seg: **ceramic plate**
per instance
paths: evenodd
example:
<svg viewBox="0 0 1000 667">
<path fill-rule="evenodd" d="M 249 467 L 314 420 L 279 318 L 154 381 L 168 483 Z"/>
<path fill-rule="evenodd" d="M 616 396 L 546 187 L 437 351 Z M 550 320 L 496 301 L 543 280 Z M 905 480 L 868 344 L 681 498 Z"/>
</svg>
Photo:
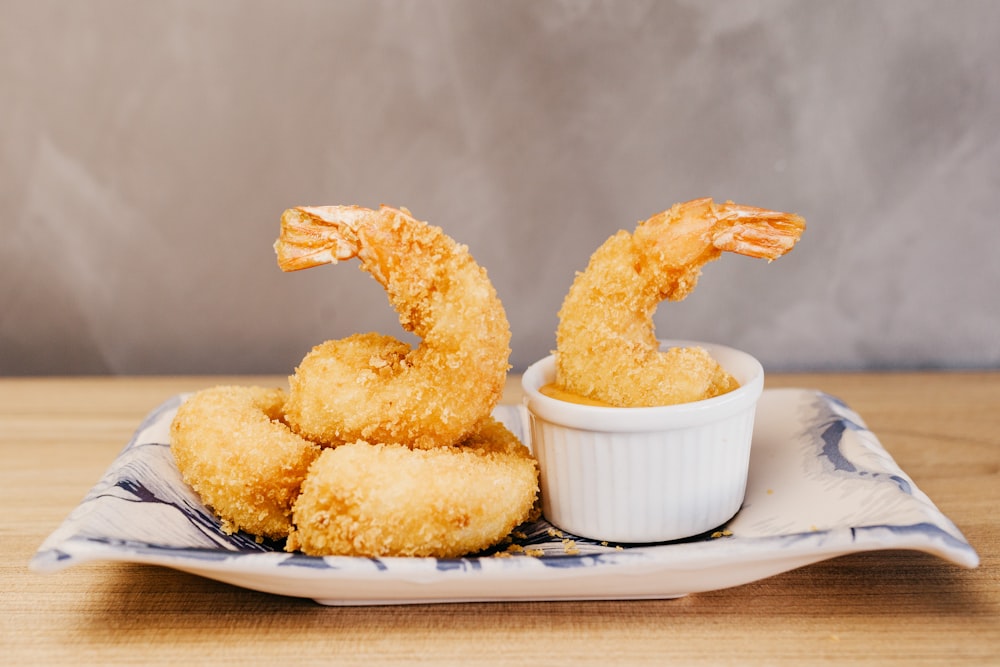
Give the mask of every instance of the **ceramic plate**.
<svg viewBox="0 0 1000 667">
<path fill-rule="evenodd" d="M 97 485 L 40 547 L 30 564 L 35 572 L 54 572 L 89 560 L 123 561 L 164 566 L 259 591 L 314 599 L 322 604 L 349 605 L 501 600 L 611 599 L 667 598 L 739 585 L 843 554 L 884 549 L 907 549 L 928 552 L 960 566 L 976 567 L 979 557 L 961 533 L 897 465 L 854 411 L 830 395 L 807 389 L 765 390 L 758 407 L 745 501 L 739 513 L 726 524 L 697 538 L 662 544 L 603 544 L 562 534 L 543 520 L 516 529 L 512 541 L 489 552 L 459 559 L 316 557 L 285 553 L 280 543 L 259 543 L 245 534 L 225 535 L 215 517 L 181 479 L 169 450 L 169 425 L 184 396 L 173 397 L 149 415 Z M 499 406 L 495 414 L 527 443 L 527 414 L 521 406 Z"/>
</svg>

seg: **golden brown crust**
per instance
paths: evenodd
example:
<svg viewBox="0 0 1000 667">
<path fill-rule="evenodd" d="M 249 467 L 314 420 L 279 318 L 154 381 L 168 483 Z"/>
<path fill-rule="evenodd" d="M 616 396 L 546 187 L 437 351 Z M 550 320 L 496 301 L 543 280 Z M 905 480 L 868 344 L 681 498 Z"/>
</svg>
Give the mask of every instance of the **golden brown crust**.
<svg viewBox="0 0 1000 667">
<path fill-rule="evenodd" d="M 491 412 L 501 397 L 508 367 L 510 331 L 505 311 L 484 269 L 475 262 L 466 247 L 455 242 L 439 228 L 413 218 L 408 211 L 386 207 L 374 211 L 350 205 L 291 209 L 282 218 L 282 234 L 276 247 L 282 268 L 298 269 L 357 256 L 363 268 L 383 286 L 403 328 L 422 338 L 414 349 L 390 337 L 377 334 L 361 334 L 315 347 L 303 360 L 290 380 L 290 400 L 286 413 L 289 424 L 304 437 L 328 444 L 340 444 L 358 439 L 423 448 L 453 445 L 470 433 L 480 419 Z"/>
<path fill-rule="evenodd" d="M 183 478 L 221 518 L 225 529 L 230 531 L 243 530 L 253 534 L 276 539 L 286 537 L 291 527 L 291 509 L 309 466 L 319 454 L 320 447 L 294 434 L 279 420 L 286 396 L 282 390 L 256 387 L 220 386 L 195 393 L 181 405 L 171 425 L 171 450 Z"/>
<path fill-rule="evenodd" d="M 657 406 L 701 400 L 734 389 L 738 384 L 702 347 L 677 348 L 661 353 L 653 323 L 653 314 L 662 300 L 682 300 L 695 288 L 703 266 L 728 251 L 771 260 L 792 249 L 806 224 L 799 216 L 730 203 L 717 205 L 710 199 L 700 199 L 676 205 L 638 224 L 634 233 L 619 230 L 593 253 L 586 269 L 576 277 L 560 309 L 556 340 L 556 381 L 561 389 L 617 407 Z"/>
<path fill-rule="evenodd" d="M 183 477 L 222 518 L 226 528 L 277 538 L 288 536 L 287 548 L 311 554 L 457 556 L 490 546 L 531 515 L 539 489 L 536 461 L 508 430 L 489 416 L 502 394 L 508 367 L 510 332 L 505 312 L 487 275 L 466 250 L 438 229 L 415 219 L 404 209 L 331 206 L 291 208 L 283 213 L 281 234 L 275 248 L 282 270 L 297 270 L 357 257 L 364 269 L 383 285 L 404 329 L 422 338 L 417 348 L 378 333 L 358 334 L 318 345 L 305 357 L 290 379 L 289 399 L 277 389 L 218 387 L 196 394 L 181 407 L 172 425 L 172 448 Z M 320 444 L 333 446 L 321 453 Z"/>
<path fill-rule="evenodd" d="M 498 542 L 531 516 L 538 489 L 537 464 L 526 448 L 501 424 L 488 417 L 477 431 L 459 446 L 420 450 L 398 445 L 371 445 L 362 441 L 325 450 L 311 467 L 294 508 L 295 526 L 286 547 L 312 555 L 455 557 L 484 549 Z"/>
</svg>

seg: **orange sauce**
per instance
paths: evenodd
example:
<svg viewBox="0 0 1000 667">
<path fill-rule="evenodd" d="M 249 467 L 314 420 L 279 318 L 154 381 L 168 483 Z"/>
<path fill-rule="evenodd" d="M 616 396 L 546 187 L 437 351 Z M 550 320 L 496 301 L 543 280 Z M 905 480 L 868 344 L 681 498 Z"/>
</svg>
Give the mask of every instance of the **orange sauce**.
<svg viewBox="0 0 1000 667">
<path fill-rule="evenodd" d="M 605 402 L 589 398 L 563 389 L 555 383 L 548 383 L 539 388 L 539 392 L 542 394 L 558 400 L 584 405 L 604 407 L 615 407 L 610 404 Z"/>
<path fill-rule="evenodd" d="M 543 385 L 539 389 L 540 393 L 549 397 L 566 402 L 584 405 L 602 407 L 617 407 L 609 403 L 595 399 L 592 399 L 564 389 L 554 382 Z M 716 395 L 727 393 L 739 387 L 739 383 L 734 380 L 732 386 Z M 714 397 L 714 395 L 705 397 L 708 398 Z"/>
</svg>

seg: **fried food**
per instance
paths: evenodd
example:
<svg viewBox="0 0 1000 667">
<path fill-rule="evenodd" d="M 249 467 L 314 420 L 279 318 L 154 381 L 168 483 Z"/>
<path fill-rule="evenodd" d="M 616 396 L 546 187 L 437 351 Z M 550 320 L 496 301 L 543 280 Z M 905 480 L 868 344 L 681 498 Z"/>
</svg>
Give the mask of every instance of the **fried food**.
<svg viewBox="0 0 1000 667">
<path fill-rule="evenodd" d="M 664 300 L 681 301 L 694 289 L 704 264 L 719 258 L 723 251 L 772 260 L 790 251 L 803 233 L 806 223 L 800 216 L 730 203 L 716 205 L 710 197 L 680 203 L 638 224 L 633 234 L 620 230 L 595 251 L 586 270 L 577 275 L 559 312 L 556 358 L 556 383 L 561 389 L 618 407 L 659 406 L 699 400 L 724 393 L 736 387 L 736 381 L 701 347 L 660 350 L 652 319 L 658 304 Z"/>
<path fill-rule="evenodd" d="M 420 450 L 396 444 L 369 444 L 361 441 L 324 450 L 309 471 L 293 511 L 295 526 L 287 543 L 287 551 L 299 550 L 310 555 L 455 557 L 485 549 L 501 540 L 531 515 L 538 489 L 537 464 L 528 451 L 503 425 L 488 416 L 459 446 Z"/>
<path fill-rule="evenodd" d="M 288 392 L 251 387 L 217 387 L 193 394 L 180 408 L 171 426 L 171 449 L 185 481 L 219 514 L 227 531 L 241 530 L 264 537 L 287 538 L 286 550 L 318 555 L 455 557 L 488 548 L 537 512 L 538 476 L 536 460 L 511 432 L 490 416 L 503 391 L 508 366 L 510 332 L 506 314 L 487 275 L 466 250 L 438 229 L 415 219 L 404 209 L 331 206 L 288 209 L 282 214 L 280 235 L 275 247 L 281 269 L 291 271 L 357 257 L 363 269 L 383 285 L 404 329 L 422 338 L 416 349 L 394 337 L 367 332 L 316 345 L 295 369 Z"/>
<path fill-rule="evenodd" d="M 195 393 L 181 405 L 171 425 L 171 450 L 183 478 L 220 517 L 227 532 L 242 530 L 260 536 L 278 539 L 286 537 L 291 529 L 292 506 L 308 469 L 320 452 L 320 447 L 294 434 L 281 420 L 286 395 L 282 390 L 257 387 L 218 386 Z"/>
<path fill-rule="evenodd" d="M 290 379 L 290 397 L 285 409 L 286 420 L 296 432 L 313 441 L 334 445 L 360 440 L 427 448 L 453 445 L 469 435 L 477 423 L 494 408 L 501 396 L 509 364 L 511 334 L 506 314 L 485 270 L 474 261 L 467 248 L 448 237 L 441 229 L 415 219 L 407 210 L 383 206 L 377 211 L 355 206 L 296 207 L 282 213 L 280 237 L 275 245 L 280 269 L 292 271 L 358 257 L 362 267 L 385 288 L 391 305 L 398 311 L 401 327 L 423 339 L 416 348 L 379 334 L 366 334 L 323 344 L 310 352 Z"/>
</svg>

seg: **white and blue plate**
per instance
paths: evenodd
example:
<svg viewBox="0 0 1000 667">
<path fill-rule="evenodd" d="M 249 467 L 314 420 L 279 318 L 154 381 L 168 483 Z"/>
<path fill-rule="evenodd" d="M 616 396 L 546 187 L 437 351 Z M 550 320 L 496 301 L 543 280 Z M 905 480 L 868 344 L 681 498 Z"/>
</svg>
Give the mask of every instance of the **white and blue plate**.
<svg viewBox="0 0 1000 667">
<path fill-rule="evenodd" d="M 692 539 L 660 544 L 604 544 L 560 533 L 544 520 L 520 526 L 512 541 L 530 553 L 497 557 L 496 552 L 510 551 L 508 542 L 491 551 L 456 559 L 319 557 L 284 552 L 282 543 L 260 542 L 242 533 L 226 535 L 219 521 L 182 480 L 169 450 L 169 425 L 184 396 L 174 396 L 150 414 L 95 487 L 41 546 L 29 565 L 34 572 L 52 572 L 90 561 L 117 561 L 163 566 L 258 591 L 312 599 L 327 605 L 366 605 L 468 601 L 668 598 L 740 585 L 840 555 L 886 549 L 925 551 L 962 567 L 975 568 L 980 559 L 963 535 L 899 467 L 856 413 L 833 396 L 807 389 L 765 390 L 758 405 L 745 502 L 736 516 L 717 529 Z M 527 414 L 522 406 L 499 406 L 494 414 L 528 443 Z"/>
</svg>

